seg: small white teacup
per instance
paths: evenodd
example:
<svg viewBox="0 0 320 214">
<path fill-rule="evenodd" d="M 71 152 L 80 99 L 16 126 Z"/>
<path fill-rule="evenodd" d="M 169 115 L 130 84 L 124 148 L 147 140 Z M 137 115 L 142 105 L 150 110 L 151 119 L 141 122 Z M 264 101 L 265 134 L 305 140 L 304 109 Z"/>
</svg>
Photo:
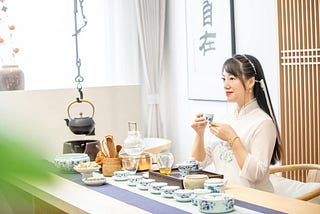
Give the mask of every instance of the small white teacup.
<svg viewBox="0 0 320 214">
<path fill-rule="evenodd" d="M 179 189 L 174 192 L 174 197 L 177 201 L 182 202 L 186 202 L 191 201 L 191 197 L 194 191 L 189 189 Z"/>
<path fill-rule="evenodd" d="M 197 206 L 198 204 L 198 197 L 203 195 L 210 194 L 211 192 L 211 190 L 207 189 L 194 189 L 194 192 L 191 197 L 191 201 L 193 205 Z"/>
<path fill-rule="evenodd" d="M 148 190 L 149 187 L 151 183 L 155 182 L 155 179 L 144 178 L 140 180 L 139 180 L 137 184 L 137 188 L 141 190 Z"/>
<path fill-rule="evenodd" d="M 123 181 L 128 179 L 129 171 L 123 170 L 119 171 L 115 171 L 114 174 L 114 179 L 118 181 Z"/>
<path fill-rule="evenodd" d="M 161 189 L 169 184 L 165 182 L 154 182 L 149 185 L 149 190 L 148 188 L 149 192 L 150 192 L 154 194 L 159 194 L 161 193 Z"/>
<path fill-rule="evenodd" d="M 143 175 L 129 175 L 128 178 L 127 184 L 130 186 L 136 186 L 138 182 L 142 179 L 143 179 Z"/>
<path fill-rule="evenodd" d="M 223 193 L 225 192 L 224 189 L 227 182 L 227 180 L 226 179 L 218 178 L 209 178 L 211 179 L 207 179 L 204 183 L 204 188 L 207 189 L 211 190 L 212 193 Z"/>
<path fill-rule="evenodd" d="M 175 191 L 180 189 L 180 187 L 178 186 L 165 186 L 161 188 L 161 195 L 166 198 L 172 198 L 174 197 L 174 193 Z"/>
</svg>

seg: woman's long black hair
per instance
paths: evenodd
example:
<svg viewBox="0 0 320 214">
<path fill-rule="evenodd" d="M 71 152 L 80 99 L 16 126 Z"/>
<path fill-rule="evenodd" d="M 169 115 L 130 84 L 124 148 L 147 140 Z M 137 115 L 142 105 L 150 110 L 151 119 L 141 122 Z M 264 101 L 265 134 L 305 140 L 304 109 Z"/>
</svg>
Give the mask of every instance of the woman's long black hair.
<svg viewBox="0 0 320 214">
<path fill-rule="evenodd" d="M 223 70 L 230 74 L 234 75 L 235 77 L 239 78 L 245 88 L 244 80 L 253 77 L 255 77 L 256 82 L 253 89 L 254 91 L 254 95 L 260 108 L 268 114 L 272 119 L 276 127 L 277 132 L 277 136 L 273 153 L 270 164 L 274 164 L 281 159 L 281 148 L 280 135 L 277 122 L 275 117 L 274 112 L 269 93 L 265 79 L 264 73 L 261 65 L 259 61 L 254 56 L 248 55 L 236 55 L 231 58 L 227 59 L 223 65 Z M 268 105 L 268 99 L 269 101 L 269 108 Z M 263 88 L 261 84 L 264 84 Z"/>
</svg>

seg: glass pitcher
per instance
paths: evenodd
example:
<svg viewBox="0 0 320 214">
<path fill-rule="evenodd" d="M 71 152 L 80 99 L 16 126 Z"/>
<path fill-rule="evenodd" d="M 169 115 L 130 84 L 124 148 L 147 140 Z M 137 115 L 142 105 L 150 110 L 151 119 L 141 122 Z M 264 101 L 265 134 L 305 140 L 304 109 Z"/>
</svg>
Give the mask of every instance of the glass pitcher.
<svg viewBox="0 0 320 214">
<path fill-rule="evenodd" d="M 137 131 L 137 126 L 136 122 L 128 122 L 128 128 L 129 126 L 128 135 L 124 142 L 123 149 L 126 154 L 131 156 L 138 155 L 142 154 L 144 150 L 144 144 L 139 131 Z"/>
</svg>

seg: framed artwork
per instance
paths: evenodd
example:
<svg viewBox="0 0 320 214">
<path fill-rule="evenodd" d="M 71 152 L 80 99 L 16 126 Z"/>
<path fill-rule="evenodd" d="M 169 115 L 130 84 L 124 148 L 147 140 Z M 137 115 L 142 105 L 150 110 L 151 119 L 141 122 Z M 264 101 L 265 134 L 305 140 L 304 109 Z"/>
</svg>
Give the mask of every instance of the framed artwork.
<svg viewBox="0 0 320 214">
<path fill-rule="evenodd" d="M 234 12 L 234 0 L 186 0 L 186 14 L 187 44 L 188 76 L 188 97 L 192 100 L 213 100 L 224 101 L 226 100 L 223 88 L 222 75 L 222 66 L 225 60 L 231 57 L 235 52 Z"/>
</svg>

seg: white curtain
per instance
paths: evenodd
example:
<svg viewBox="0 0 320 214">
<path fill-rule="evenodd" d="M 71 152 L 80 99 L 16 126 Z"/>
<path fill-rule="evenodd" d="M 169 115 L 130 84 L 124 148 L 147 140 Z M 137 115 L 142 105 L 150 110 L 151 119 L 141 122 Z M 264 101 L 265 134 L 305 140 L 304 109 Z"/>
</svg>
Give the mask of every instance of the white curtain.
<svg viewBox="0 0 320 214">
<path fill-rule="evenodd" d="M 163 127 L 160 113 L 159 98 L 160 81 L 162 74 L 163 45 L 164 41 L 165 17 L 166 0 L 136 0 L 137 22 L 138 26 L 140 49 L 141 53 L 142 63 L 148 97 L 147 96 L 148 110 L 147 133 L 147 137 L 163 137 Z"/>
</svg>

